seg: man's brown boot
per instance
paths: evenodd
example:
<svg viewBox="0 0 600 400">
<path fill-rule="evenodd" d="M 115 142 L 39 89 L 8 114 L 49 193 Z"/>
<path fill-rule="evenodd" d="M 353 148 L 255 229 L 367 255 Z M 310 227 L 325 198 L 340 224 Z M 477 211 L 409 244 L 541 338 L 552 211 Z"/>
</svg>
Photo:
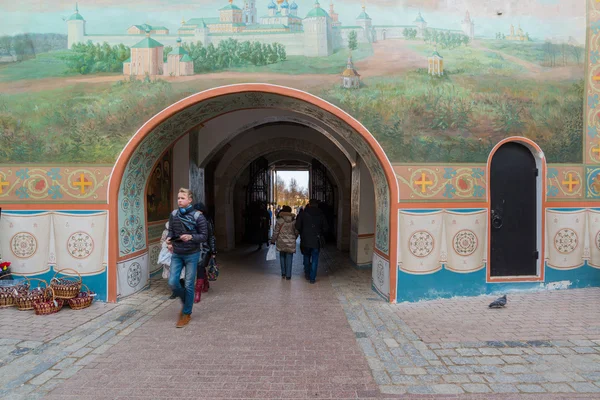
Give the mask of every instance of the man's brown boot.
<svg viewBox="0 0 600 400">
<path fill-rule="evenodd" d="M 182 314 L 176 326 L 177 328 L 181 328 L 185 326 L 189 323 L 191 319 L 191 315 L 187 314 Z"/>
</svg>

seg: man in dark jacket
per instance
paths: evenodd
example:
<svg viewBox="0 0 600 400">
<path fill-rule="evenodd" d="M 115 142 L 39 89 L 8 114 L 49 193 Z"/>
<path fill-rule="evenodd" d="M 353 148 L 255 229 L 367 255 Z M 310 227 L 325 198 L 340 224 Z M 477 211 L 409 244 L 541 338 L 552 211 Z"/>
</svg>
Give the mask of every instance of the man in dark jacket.
<svg viewBox="0 0 600 400">
<path fill-rule="evenodd" d="M 312 284 L 315 284 L 318 266 L 318 260 L 321 247 L 324 242 L 324 233 L 328 228 L 324 213 L 318 207 L 318 200 L 311 199 L 308 206 L 297 218 L 295 226 L 301 237 L 301 248 L 304 259 L 304 267 L 305 277 Z"/>
<path fill-rule="evenodd" d="M 169 218 L 169 232 L 166 242 L 172 254 L 169 281 L 169 285 L 173 291 L 182 300 L 183 308 L 176 326 L 180 328 L 186 326 L 191 318 L 194 296 L 194 289 L 198 262 L 201 254 L 201 248 L 207 240 L 208 236 L 207 222 L 203 215 L 192 207 L 193 196 L 190 190 L 182 188 L 178 194 L 178 208 L 172 212 Z M 180 286 L 179 277 L 185 265 L 185 289 Z"/>
</svg>

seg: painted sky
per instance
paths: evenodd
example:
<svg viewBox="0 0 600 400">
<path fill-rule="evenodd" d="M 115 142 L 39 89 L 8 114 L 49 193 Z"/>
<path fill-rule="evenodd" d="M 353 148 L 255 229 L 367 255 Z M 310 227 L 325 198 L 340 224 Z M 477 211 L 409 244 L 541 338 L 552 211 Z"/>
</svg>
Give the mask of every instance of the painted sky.
<svg viewBox="0 0 600 400">
<path fill-rule="evenodd" d="M 417 13 L 421 11 L 429 26 L 450 29 L 460 29 L 460 22 L 468 8 L 476 25 L 476 35 L 492 37 L 499 31 L 507 33 L 511 23 L 516 26 L 520 24 L 532 37 L 541 40 L 550 37 L 574 37 L 580 44 L 585 42 L 585 0 L 368 0 L 367 11 L 373 20 L 373 24 L 411 24 Z M 123 33 L 132 24 L 147 23 L 166 26 L 174 33 L 179 26 L 182 18 L 205 17 L 216 17 L 218 8 L 227 5 L 227 1 L 203 0 L 132 0 L 125 3 L 121 0 L 84 0 L 79 2 L 80 13 L 87 19 L 87 32 L 108 34 Z M 74 8 L 74 2 L 62 0 L 21 0 L 0 2 L 0 35 L 30 32 L 67 33 L 63 18 L 67 18 Z M 361 2 L 353 0 L 338 0 L 333 2 L 343 25 L 354 25 L 356 16 L 360 13 Z M 296 0 L 299 6 L 299 15 L 303 17 L 313 6 L 314 0 Z M 258 16 L 266 15 L 268 0 L 257 0 Z M 322 0 L 322 7 L 328 10 L 330 0 Z M 243 0 L 233 0 L 239 7 L 243 5 Z M 502 12 L 502 16 L 497 15 L 498 10 Z"/>
</svg>

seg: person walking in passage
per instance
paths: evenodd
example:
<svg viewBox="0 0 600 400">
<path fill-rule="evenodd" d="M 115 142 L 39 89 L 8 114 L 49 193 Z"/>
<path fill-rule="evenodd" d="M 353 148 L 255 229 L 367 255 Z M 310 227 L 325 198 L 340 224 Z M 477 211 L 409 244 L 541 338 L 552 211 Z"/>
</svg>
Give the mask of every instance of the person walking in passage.
<svg viewBox="0 0 600 400">
<path fill-rule="evenodd" d="M 279 252 L 282 278 L 291 279 L 293 254 L 296 252 L 296 241 L 298 236 L 298 232 L 295 228 L 295 214 L 292 213 L 291 207 L 285 205 L 279 213 L 276 222 L 273 235 L 271 239 L 271 243 L 276 245 L 276 247 Z"/>
<path fill-rule="evenodd" d="M 169 219 L 169 232 L 167 240 L 168 249 L 172 251 L 171 268 L 169 280 L 169 286 L 182 301 L 183 307 L 179 320 L 176 327 L 181 328 L 187 325 L 191 319 L 194 296 L 194 290 L 197 268 L 202 248 L 207 240 L 208 236 L 207 222 L 203 214 L 192 207 L 193 195 L 189 189 L 181 188 L 178 194 L 178 208 L 171 213 Z M 179 278 L 181 271 L 185 267 L 185 289 L 180 285 Z"/>
<path fill-rule="evenodd" d="M 312 198 L 305 209 L 298 217 L 295 224 L 296 230 L 300 233 L 301 241 L 301 249 L 303 256 L 303 260 L 305 277 L 311 284 L 315 284 L 317 272 L 319 256 L 322 244 L 324 241 L 324 233 L 328 228 L 327 222 L 324 213 L 318 207 L 318 200 Z"/>
<path fill-rule="evenodd" d="M 195 290 L 194 303 L 199 303 L 201 300 L 201 292 L 208 292 L 209 288 L 209 282 L 206 276 L 206 269 L 208 266 L 211 258 L 215 260 L 217 252 L 215 232 L 213 219 L 210 216 L 207 208 L 203 202 L 200 202 L 194 205 L 194 209 L 199 210 L 205 218 L 207 222 L 207 233 L 208 231 L 207 246 L 203 247 L 197 269 L 197 276 Z"/>
</svg>

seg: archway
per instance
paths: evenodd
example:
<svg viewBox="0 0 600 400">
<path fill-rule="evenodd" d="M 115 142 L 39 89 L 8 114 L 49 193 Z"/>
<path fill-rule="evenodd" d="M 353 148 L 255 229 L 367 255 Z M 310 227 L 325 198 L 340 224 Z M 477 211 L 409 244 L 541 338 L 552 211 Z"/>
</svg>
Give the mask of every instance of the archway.
<svg viewBox="0 0 600 400">
<path fill-rule="evenodd" d="M 112 302 L 117 300 L 118 269 L 125 273 L 125 277 L 139 274 L 140 263 L 147 262 L 148 245 L 144 190 L 152 167 L 164 149 L 193 129 L 215 118 L 235 111 L 263 109 L 284 110 L 319 121 L 345 139 L 365 163 L 374 181 L 376 204 L 376 225 L 374 267 L 389 269 L 389 281 L 383 291 L 393 301 L 396 297 L 397 233 L 397 218 L 395 211 L 399 196 L 397 182 L 392 167 L 383 150 L 375 139 L 362 124 L 337 107 L 313 95 L 294 89 L 269 84 L 240 84 L 211 89 L 188 97 L 170 106 L 146 122 L 134 135 L 118 158 L 109 181 L 109 245 L 108 300 Z"/>
</svg>

